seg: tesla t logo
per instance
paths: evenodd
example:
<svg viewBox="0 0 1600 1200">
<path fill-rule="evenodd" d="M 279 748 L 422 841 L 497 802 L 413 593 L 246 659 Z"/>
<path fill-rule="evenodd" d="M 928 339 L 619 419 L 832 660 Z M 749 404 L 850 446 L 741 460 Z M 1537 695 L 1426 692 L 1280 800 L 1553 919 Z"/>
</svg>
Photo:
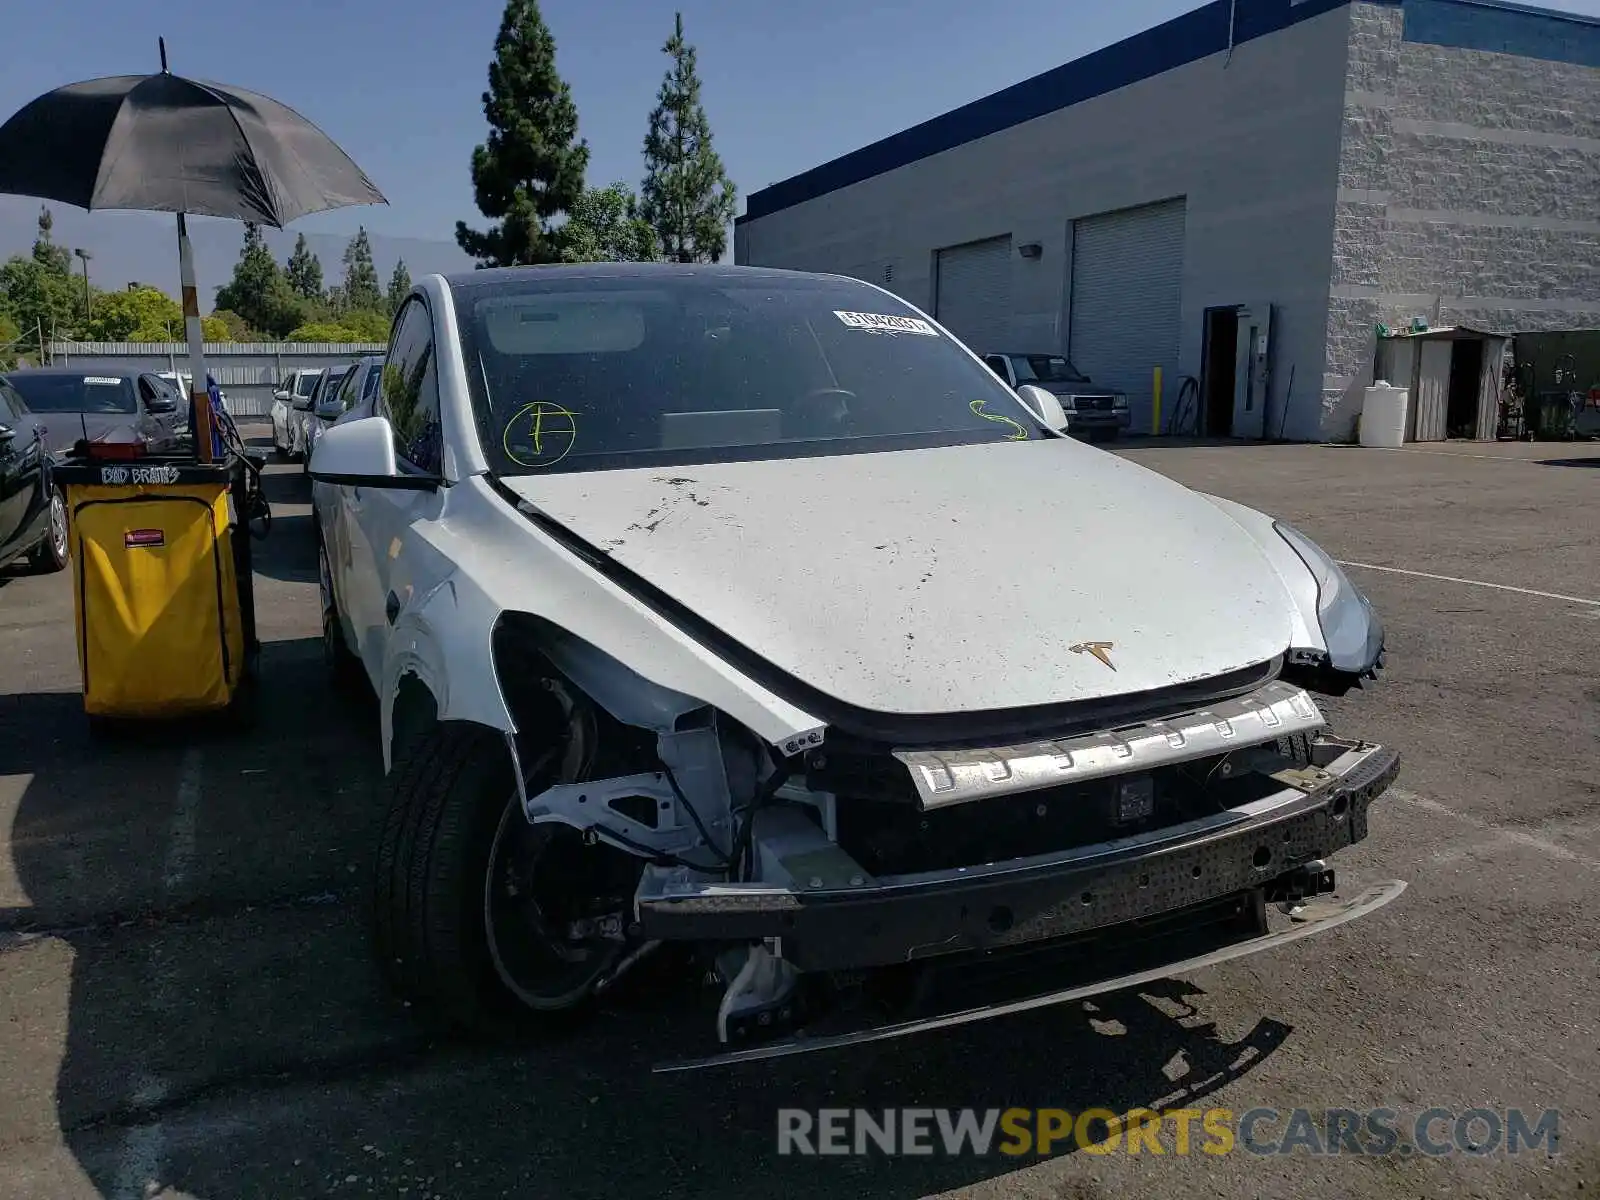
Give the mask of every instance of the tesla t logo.
<svg viewBox="0 0 1600 1200">
<path fill-rule="evenodd" d="M 1114 643 L 1099 641 L 1078 643 L 1070 647 L 1071 652 L 1081 654 L 1090 654 L 1108 668 L 1117 671 L 1111 660 L 1109 652 L 1113 649 Z"/>
</svg>

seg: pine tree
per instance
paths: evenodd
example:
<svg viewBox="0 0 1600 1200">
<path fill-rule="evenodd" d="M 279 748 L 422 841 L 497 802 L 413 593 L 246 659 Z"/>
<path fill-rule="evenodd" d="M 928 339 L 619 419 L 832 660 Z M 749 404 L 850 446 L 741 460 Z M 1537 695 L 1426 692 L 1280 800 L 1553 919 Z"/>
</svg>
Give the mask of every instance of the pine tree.
<svg viewBox="0 0 1600 1200">
<path fill-rule="evenodd" d="M 299 300 L 290 289 L 278 264 L 267 246 L 260 225 L 246 223 L 243 245 L 230 282 L 217 290 L 214 307 L 237 312 L 252 328 L 280 337 L 301 323 L 303 309 Z"/>
<path fill-rule="evenodd" d="M 736 191 L 712 145 L 711 129 L 701 101 L 695 48 L 684 40 L 681 12 L 676 17 L 674 33 L 662 47 L 673 63 L 666 73 L 644 143 L 646 174 L 641 190 L 643 215 L 657 232 L 669 262 L 719 262 L 726 249 L 727 227 L 735 215 Z"/>
<path fill-rule="evenodd" d="M 285 275 L 290 288 L 299 296 L 308 300 L 317 300 L 322 297 L 323 285 L 323 272 L 319 258 L 309 250 L 305 235 L 301 233 L 297 238 L 293 251 L 286 265 Z"/>
<path fill-rule="evenodd" d="M 486 143 L 475 147 L 470 164 L 475 202 L 482 215 L 499 222 L 480 232 L 458 221 L 455 233 L 459 246 L 485 266 L 524 265 L 556 261 L 560 254 L 551 237 L 551 220 L 570 210 L 582 193 L 589 154 L 587 142 L 577 137 L 578 115 L 569 87 L 556 71 L 554 40 L 543 19 L 537 0 L 507 0 L 489 71 L 489 87 L 481 99 L 490 130 Z"/>
<path fill-rule="evenodd" d="M 37 222 L 37 237 L 32 249 L 33 260 L 52 275 L 70 277 L 72 272 L 72 255 L 68 248 L 56 245 L 53 241 L 53 215 L 46 206 L 41 205 Z"/>
<path fill-rule="evenodd" d="M 378 310 L 383 307 L 384 299 L 373 260 L 369 238 L 363 225 L 347 246 L 343 258 L 345 273 L 342 291 L 345 307 L 356 310 Z"/>
<path fill-rule="evenodd" d="M 412 280 L 402 258 L 397 262 L 389 282 L 387 295 L 389 311 L 391 315 L 397 312 L 410 292 Z"/>
</svg>

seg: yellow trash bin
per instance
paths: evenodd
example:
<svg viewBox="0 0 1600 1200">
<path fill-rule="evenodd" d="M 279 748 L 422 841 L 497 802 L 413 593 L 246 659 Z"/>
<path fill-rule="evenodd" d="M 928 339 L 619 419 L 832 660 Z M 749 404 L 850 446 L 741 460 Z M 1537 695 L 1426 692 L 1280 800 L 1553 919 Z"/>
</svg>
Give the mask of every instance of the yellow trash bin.
<svg viewBox="0 0 1600 1200">
<path fill-rule="evenodd" d="M 232 502 L 239 472 L 228 466 L 137 459 L 129 463 L 70 464 L 57 468 L 56 477 L 64 484 L 69 512 L 76 627 L 85 709 L 92 718 L 163 718 L 230 708 L 250 673 L 254 651 L 253 608 L 249 595 L 248 532 L 238 527 Z"/>
</svg>

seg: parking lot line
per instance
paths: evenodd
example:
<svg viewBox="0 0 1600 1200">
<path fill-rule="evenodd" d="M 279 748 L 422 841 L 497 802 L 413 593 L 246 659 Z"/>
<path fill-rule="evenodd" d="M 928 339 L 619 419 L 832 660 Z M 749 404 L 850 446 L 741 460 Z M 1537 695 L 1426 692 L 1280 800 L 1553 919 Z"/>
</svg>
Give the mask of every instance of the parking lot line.
<svg viewBox="0 0 1600 1200">
<path fill-rule="evenodd" d="M 1600 862 L 1581 855 L 1560 844 L 1525 831 L 1486 821 L 1458 811 L 1440 802 L 1405 789 L 1390 787 L 1385 796 L 1436 815 L 1447 817 L 1488 834 L 1498 841 L 1509 842 L 1525 848 L 1532 849 L 1554 858 L 1600 872 Z"/>
<path fill-rule="evenodd" d="M 1498 590 L 1595 607 L 1600 607 L 1600 599 L 1579 597 L 1503 584 L 1345 560 L 1337 560 L 1341 566 L 1350 567 Z"/>
</svg>

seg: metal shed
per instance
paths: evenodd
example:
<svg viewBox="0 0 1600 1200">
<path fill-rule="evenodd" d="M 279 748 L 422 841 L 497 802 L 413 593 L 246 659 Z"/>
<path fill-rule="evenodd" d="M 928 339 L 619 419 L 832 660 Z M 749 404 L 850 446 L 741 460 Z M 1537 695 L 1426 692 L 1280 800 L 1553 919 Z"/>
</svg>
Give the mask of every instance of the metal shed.
<svg viewBox="0 0 1600 1200">
<path fill-rule="evenodd" d="M 1386 334 L 1378 340 L 1376 377 L 1409 389 L 1410 398 L 1405 437 L 1407 441 L 1442 441 L 1450 439 L 1493 440 L 1497 437 L 1504 359 L 1510 339 L 1503 334 L 1462 326 Z"/>
</svg>

